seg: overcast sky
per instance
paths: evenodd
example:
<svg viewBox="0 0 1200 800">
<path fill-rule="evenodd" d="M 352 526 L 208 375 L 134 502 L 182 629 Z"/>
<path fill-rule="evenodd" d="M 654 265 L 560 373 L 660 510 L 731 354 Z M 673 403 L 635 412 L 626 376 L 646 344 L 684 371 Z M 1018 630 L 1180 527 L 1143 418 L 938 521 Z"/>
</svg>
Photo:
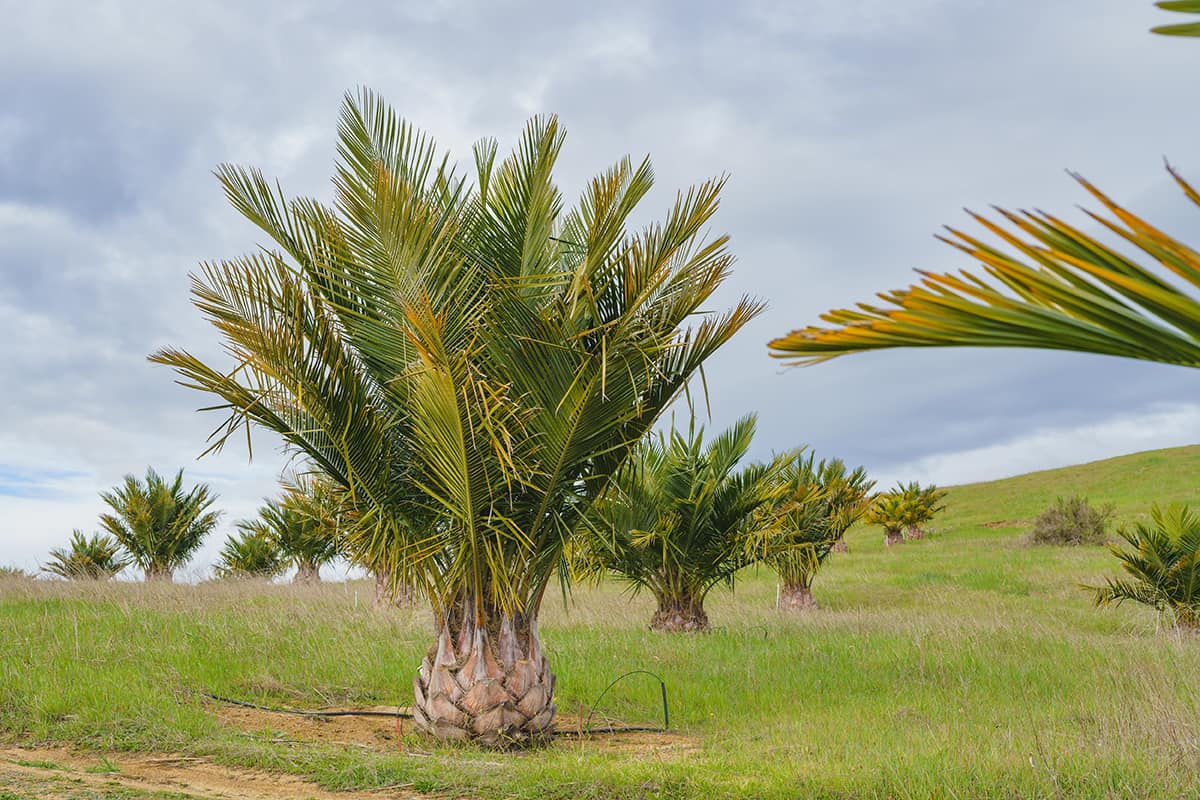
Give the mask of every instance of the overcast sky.
<svg viewBox="0 0 1200 800">
<path fill-rule="evenodd" d="M 212 483 L 227 517 L 192 568 L 203 574 L 232 524 L 272 493 L 282 460 L 270 435 L 260 434 L 252 464 L 242 447 L 196 461 L 216 418 L 195 413 L 208 398 L 174 385 L 171 372 L 144 359 L 164 343 L 215 354 L 217 337 L 188 303 L 188 273 L 202 260 L 240 255 L 263 238 L 225 204 L 210 170 L 223 161 L 259 166 L 292 193 L 330 197 L 336 115 L 344 91 L 367 85 L 457 155 L 484 135 L 510 146 L 533 113 L 556 112 L 569 133 L 559 175 L 567 193 L 624 154 L 653 156 L 658 184 L 646 208 L 664 212 L 676 189 L 715 174 L 731 175 L 716 228 L 730 233 L 738 262 L 723 299 L 745 292 L 765 298 L 771 306 L 707 367 L 715 426 L 753 410 L 760 412 L 758 455 L 804 443 L 867 468 L 883 482 L 915 478 L 953 484 L 1200 440 L 1197 375 L 1186 369 L 1067 354 L 985 350 L 896 351 L 856 356 L 809 369 L 784 369 L 767 355 L 766 341 L 817 319 L 819 313 L 910 282 L 912 268 L 953 269 L 965 260 L 930 236 L 943 224 L 967 225 L 962 207 L 1041 207 L 1076 218 L 1085 194 L 1063 172 L 1077 169 L 1123 203 L 1193 244 L 1200 241 L 1200 214 L 1167 182 L 1163 156 L 1200 181 L 1200 104 L 1195 103 L 1200 45 L 1146 33 L 1167 16 L 1148 1 L 820 0 L 684 3 L 360 2 L 347 7 L 324 3 L 0 2 L 0 452 L 0 562 L 33 569 L 75 529 L 95 530 L 99 491 L 148 466 Z"/>
</svg>

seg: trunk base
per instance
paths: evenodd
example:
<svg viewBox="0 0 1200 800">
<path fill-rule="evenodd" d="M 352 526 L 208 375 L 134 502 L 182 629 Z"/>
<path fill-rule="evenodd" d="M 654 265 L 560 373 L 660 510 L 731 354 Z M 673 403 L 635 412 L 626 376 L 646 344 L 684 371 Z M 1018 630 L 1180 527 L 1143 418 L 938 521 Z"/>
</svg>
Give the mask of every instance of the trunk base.
<svg viewBox="0 0 1200 800">
<path fill-rule="evenodd" d="M 914 526 L 907 529 L 904 538 L 908 540 L 915 540 L 922 539 L 924 535 L 924 530 L 917 526 Z"/>
<path fill-rule="evenodd" d="M 319 566 L 307 564 L 300 564 L 294 577 L 292 583 L 297 584 L 307 585 L 320 583 Z"/>
<path fill-rule="evenodd" d="M 784 586 L 781 590 L 777 606 L 779 610 L 797 612 L 817 610 L 819 607 L 812 594 L 811 587 L 791 586 Z"/>
<path fill-rule="evenodd" d="M 519 645 L 511 620 L 501 621 L 498 640 L 494 649 L 484 628 L 459 633 L 459 639 L 471 643 L 464 652 L 456 653 L 448 629 L 443 627 L 435 650 L 427 654 L 414 681 L 414 719 L 419 729 L 441 740 L 472 741 L 485 746 L 506 749 L 527 746 L 553 736 L 555 678 L 541 650 L 534 624 L 528 634 L 526 648 Z"/>
<path fill-rule="evenodd" d="M 902 532 L 898 530 L 886 530 L 885 533 L 884 544 L 889 547 L 894 545 L 898 545 L 904 543 L 904 536 Z"/>
<path fill-rule="evenodd" d="M 845 553 L 849 552 L 848 546 L 844 539 L 845 538 L 839 538 L 833 545 L 831 549 L 834 552 Z"/>
<path fill-rule="evenodd" d="M 706 632 L 710 630 L 709 620 L 702 606 L 697 602 L 665 603 L 660 602 L 658 609 L 652 618 L 649 627 L 654 631 L 679 633 Z"/>
</svg>

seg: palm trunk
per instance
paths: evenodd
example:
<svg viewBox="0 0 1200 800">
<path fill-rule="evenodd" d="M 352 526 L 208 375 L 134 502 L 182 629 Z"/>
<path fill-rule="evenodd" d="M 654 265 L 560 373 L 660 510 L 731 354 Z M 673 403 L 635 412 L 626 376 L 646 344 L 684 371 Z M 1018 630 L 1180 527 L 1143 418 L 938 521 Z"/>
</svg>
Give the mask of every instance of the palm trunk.
<svg viewBox="0 0 1200 800">
<path fill-rule="evenodd" d="M 171 568 L 164 565 L 154 564 L 149 566 L 145 570 L 145 582 L 152 582 L 173 583 L 173 572 Z"/>
<path fill-rule="evenodd" d="M 649 625 L 652 630 L 663 632 L 705 632 L 710 630 L 709 618 L 703 608 L 703 600 L 688 596 L 676 597 L 659 596 L 658 601 L 658 608 Z"/>
<path fill-rule="evenodd" d="M 904 537 L 908 540 L 915 540 L 923 538 L 924 532 L 918 525 L 913 525 L 908 527 Z"/>
<path fill-rule="evenodd" d="M 441 740 L 472 740 L 491 747 L 519 746 L 553 735 L 555 678 L 542 651 L 535 616 L 514 618 L 495 609 L 484 609 L 480 625 L 476 623 L 476 613 L 452 613 L 443 621 L 435 647 L 428 652 L 414 681 L 414 718 L 419 728 Z"/>
<path fill-rule="evenodd" d="M 844 538 L 845 537 L 839 537 L 835 542 L 831 548 L 833 552 L 848 553 L 848 546 Z"/>
<path fill-rule="evenodd" d="M 785 584 L 780 592 L 777 604 L 778 610 L 796 612 L 816 610 L 818 605 L 813 596 L 810 585 L 790 584 Z"/>
<path fill-rule="evenodd" d="M 397 582 L 390 571 L 384 569 L 375 570 L 375 597 L 374 602 L 376 607 L 414 608 L 416 604 L 416 593 L 413 587 L 401 581 Z"/>
<path fill-rule="evenodd" d="M 297 566 L 297 572 L 293 579 L 293 584 L 302 584 L 307 585 L 320 583 L 319 565 L 306 562 L 299 562 Z"/>
<path fill-rule="evenodd" d="M 898 527 L 885 527 L 885 537 L 884 542 L 885 546 L 889 546 L 901 544 L 904 542 L 904 538 L 902 529 Z"/>
</svg>

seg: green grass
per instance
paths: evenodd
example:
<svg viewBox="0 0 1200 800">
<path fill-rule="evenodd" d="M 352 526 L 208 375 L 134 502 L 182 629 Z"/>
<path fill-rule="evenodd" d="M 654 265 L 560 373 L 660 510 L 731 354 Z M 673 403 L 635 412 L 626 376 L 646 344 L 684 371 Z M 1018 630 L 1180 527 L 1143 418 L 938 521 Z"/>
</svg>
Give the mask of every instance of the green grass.
<svg viewBox="0 0 1200 800">
<path fill-rule="evenodd" d="M 790 619 L 772 610 L 776 582 L 767 572 L 747 575 L 734 595 L 715 593 L 708 605 L 716 632 L 703 636 L 669 636 L 645 629 L 652 609 L 648 598 L 628 598 L 616 584 L 576 592 L 569 609 L 552 602 L 541 625 L 558 678 L 559 711 L 585 708 L 620 672 L 641 667 L 662 674 L 669 687 L 673 729 L 693 739 L 693 749 L 629 751 L 564 740 L 535 752 L 508 754 L 441 747 L 410 738 L 428 757 L 280 741 L 268 731 L 244 732 L 219 725 L 195 690 L 298 706 L 409 703 L 412 674 L 431 637 L 424 614 L 375 612 L 366 586 L 91 586 L 25 581 L 0 587 L 0 739 L 29 744 L 69 743 L 99 750 L 173 751 L 313 777 L 330 789 L 357 789 L 406 784 L 419 791 L 521 798 L 698 797 L 1176 798 L 1200 796 L 1200 639 L 1162 631 L 1153 613 L 1136 607 L 1097 611 L 1077 585 L 1115 572 L 1115 560 L 1102 548 L 1023 547 L 1024 527 L 1058 495 L 1085 494 L 1095 503 L 1113 502 L 1123 521 L 1144 515 L 1152 501 L 1200 500 L 1200 448 L 1178 448 L 952 490 L 932 538 L 885 550 L 880 531 L 851 530 L 849 555 L 835 555 L 814 586 L 822 611 Z M 657 686 L 645 676 L 620 683 L 607 695 L 602 712 L 628 722 L 655 722 L 658 712 Z"/>
</svg>

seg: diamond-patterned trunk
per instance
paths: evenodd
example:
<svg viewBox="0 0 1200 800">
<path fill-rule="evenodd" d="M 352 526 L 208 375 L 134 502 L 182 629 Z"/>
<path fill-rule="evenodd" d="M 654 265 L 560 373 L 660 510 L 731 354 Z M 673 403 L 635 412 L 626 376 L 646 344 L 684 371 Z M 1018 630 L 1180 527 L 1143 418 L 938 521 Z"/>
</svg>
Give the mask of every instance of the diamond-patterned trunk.
<svg viewBox="0 0 1200 800">
<path fill-rule="evenodd" d="M 489 634 L 488 626 L 467 622 L 459 625 L 457 641 L 452 640 L 450 623 L 444 623 L 433 651 L 427 654 L 414 681 L 415 698 L 414 719 L 421 729 L 440 739 L 473 740 L 485 745 L 499 747 L 519 746 L 552 735 L 555 710 L 553 699 L 555 680 L 548 661 L 542 653 L 535 619 L 531 619 L 521 637 L 511 616 L 502 615 L 495 637 Z"/>
</svg>

